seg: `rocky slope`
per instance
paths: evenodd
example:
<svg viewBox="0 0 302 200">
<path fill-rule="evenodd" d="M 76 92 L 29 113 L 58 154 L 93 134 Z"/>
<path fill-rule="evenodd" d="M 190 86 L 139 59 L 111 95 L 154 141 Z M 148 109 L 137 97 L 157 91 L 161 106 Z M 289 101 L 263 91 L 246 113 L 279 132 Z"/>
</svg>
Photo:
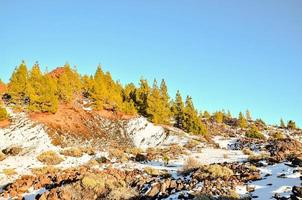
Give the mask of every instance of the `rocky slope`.
<svg viewBox="0 0 302 200">
<path fill-rule="evenodd" d="M 301 199 L 301 144 L 299 140 L 301 136 L 301 132 L 270 126 L 263 128 L 266 138 L 261 140 L 244 137 L 244 131 L 230 125 L 210 123 L 212 134 L 206 137 L 195 135 L 190 135 L 172 127 L 155 125 L 140 117 L 117 116 L 110 113 L 98 113 L 91 110 L 88 102 L 83 101 L 72 107 L 62 106 L 55 115 L 28 114 L 14 111 L 7 107 L 12 122 L 8 127 L 0 129 L 0 188 L 0 199 L 140 199 L 267 199 L 271 198 L 280 199 Z M 277 139 L 272 136 L 277 130 L 287 137 Z"/>
</svg>

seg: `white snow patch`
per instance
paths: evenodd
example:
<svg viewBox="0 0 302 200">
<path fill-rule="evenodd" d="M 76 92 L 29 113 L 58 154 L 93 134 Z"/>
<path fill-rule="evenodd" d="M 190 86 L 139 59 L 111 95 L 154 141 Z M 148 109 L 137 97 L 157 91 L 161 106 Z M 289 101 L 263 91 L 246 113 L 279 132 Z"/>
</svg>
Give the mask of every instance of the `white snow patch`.
<svg viewBox="0 0 302 200">
<path fill-rule="evenodd" d="M 158 145 L 165 139 L 166 135 L 166 134 L 163 127 L 159 126 L 157 126 L 147 121 L 147 119 L 143 117 L 139 117 L 139 118 L 129 120 L 129 121 L 126 127 L 126 131 L 127 135 L 131 138 L 135 146 L 145 149 L 149 147 L 154 147 Z"/>
</svg>

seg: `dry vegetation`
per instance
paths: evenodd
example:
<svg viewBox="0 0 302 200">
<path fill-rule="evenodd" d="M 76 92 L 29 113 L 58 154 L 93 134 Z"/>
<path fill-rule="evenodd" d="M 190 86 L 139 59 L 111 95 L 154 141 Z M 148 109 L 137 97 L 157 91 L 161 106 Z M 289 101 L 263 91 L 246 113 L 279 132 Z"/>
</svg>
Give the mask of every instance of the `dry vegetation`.
<svg viewBox="0 0 302 200">
<path fill-rule="evenodd" d="M 63 158 L 59 156 L 56 152 L 52 151 L 48 151 L 41 153 L 37 158 L 39 161 L 47 165 L 56 165 L 62 162 L 63 160 Z"/>
</svg>

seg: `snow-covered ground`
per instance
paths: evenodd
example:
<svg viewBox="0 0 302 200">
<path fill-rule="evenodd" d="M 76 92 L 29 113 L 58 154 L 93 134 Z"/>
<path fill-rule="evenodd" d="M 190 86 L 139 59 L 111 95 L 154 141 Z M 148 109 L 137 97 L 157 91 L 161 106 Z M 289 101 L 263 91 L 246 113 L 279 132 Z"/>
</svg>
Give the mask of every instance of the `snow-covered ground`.
<svg viewBox="0 0 302 200">
<path fill-rule="evenodd" d="M 255 188 L 255 190 L 252 194 L 253 198 L 261 200 L 267 199 L 271 199 L 275 194 L 279 194 L 281 196 L 285 197 L 289 197 L 291 193 L 293 186 L 298 186 L 302 184 L 300 178 L 301 174 L 298 170 L 298 168 L 294 168 L 284 163 L 280 163 L 273 165 L 269 165 L 259 168 L 261 172 L 263 179 L 261 180 L 255 181 L 249 184 L 249 187 Z M 246 186 L 241 186 L 237 188 L 237 192 L 243 195 L 247 195 Z"/>
<path fill-rule="evenodd" d="M 14 156 L 9 156 L 4 160 L 0 162 L 0 189 L 8 183 L 13 181 L 22 175 L 27 174 L 31 174 L 31 169 L 36 168 L 42 167 L 45 165 L 37 160 L 37 156 L 41 153 L 47 151 L 54 151 L 59 153 L 62 149 L 52 144 L 50 139 L 43 125 L 34 123 L 27 117 L 26 113 L 16 113 L 11 110 L 12 109 L 6 108 L 12 120 L 12 124 L 8 128 L 0 129 L 0 145 L 1 149 L 5 149 L 11 147 L 21 147 L 22 149 L 21 154 Z M 55 167 L 66 168 L 78 166 L 87 162 L 91 159 L 91 156 L 85 154 L 79 158 L 63 156 L 65 160 Z M 13 169 L 17 174 L 10 176 L 6 176 L 2 171 L 6 169 Z"/>
<path fill-rule="evenodd" d="M 166 135 L 164 128 L 160 126 L 157 126 L 147 121 L 147 119 L 143 117 L 132 119 L 127 123 L 126 131 L 126 134 L 131 138 L 135 146 L 145 149 L 149 147 L 153 147 L 158 145 L 159 144 L 165 139 Z"/>
</svg>

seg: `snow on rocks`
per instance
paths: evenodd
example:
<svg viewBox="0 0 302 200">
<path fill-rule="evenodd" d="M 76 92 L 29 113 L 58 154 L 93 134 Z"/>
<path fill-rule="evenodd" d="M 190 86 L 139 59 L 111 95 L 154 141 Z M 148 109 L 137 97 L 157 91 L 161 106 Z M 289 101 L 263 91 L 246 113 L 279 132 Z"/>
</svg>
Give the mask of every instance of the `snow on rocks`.
<svg viewBox="0 0 302 200">
<path fill-rule="evenodd" d="M 37 160 L 37 156 L 43 152 L 48 151 L 53 151 L 59 153 L 62 149 L 59 147 L 53 145 L 43 125 L 35 123 L 28 118 L 26 114 L 22 112 L 18 113 L 13 112 L 10 108 L 6 108 L 12 120 L 12 124 L 8 127 L 0 130 L 0 144 L 1 150 L 15 146 L 19 147 L 23 150 L 17 155 L 13 156 L 8 156 L 2 161 L 0 161 L 0 188 L 8 183 L 13 181 L 22 175 L 27 174 L 31 174 L 31 168 L 37 168 L 42 167 L 45 165 Z M 78 158 L 72 157 L 65 157 L 64 161 L 57 166 L 61 168 L 65 168 L 74 167 L 83 164 L 87 162 L 91 159 L 91 156 L 84 154 L 83 156 Z M 12 169 L 17 173 L 13 175 L 8 176 L 2 171 L 6 169 Z"/>
<path fill-rule="evenodd" d="M 295 168 L 290 166 L 285 163 L 281 163 L 273 165 L 269 165 L 259 168 L 261 172 L 262 177 L 265 177 L 261 180 L 255 181 L 250 184 L 249 186 L 255 188 L 255 191 L 251 194 L 256 197 L 258 197 L 258 199 L 270 199 L 276 194 L 277 194 L 283 197 L 289 197 L 291 193 L 293 185 L 294 186 L 296 186 L 301 184 L 301 180 L 300 179 L 301 173 Z M 237 189 L 237 191 L 241 193 L 243 195 L 244 191 L 243 187 Z"/>
<path fill-rule="evenodd" d="M 132 119 L 127 123 L 126 128 L 126 133 L 132 140 L 135 146 L 140 148 L 145 149 L 149 147 L 154 147 L 158 145 L 165 139 L 166 135 L 164 128 L 160 126 L 157 126 L 147 121 L 147 119 L 143 117 L 139 117 L 139 118 Z"/>
</svg>

